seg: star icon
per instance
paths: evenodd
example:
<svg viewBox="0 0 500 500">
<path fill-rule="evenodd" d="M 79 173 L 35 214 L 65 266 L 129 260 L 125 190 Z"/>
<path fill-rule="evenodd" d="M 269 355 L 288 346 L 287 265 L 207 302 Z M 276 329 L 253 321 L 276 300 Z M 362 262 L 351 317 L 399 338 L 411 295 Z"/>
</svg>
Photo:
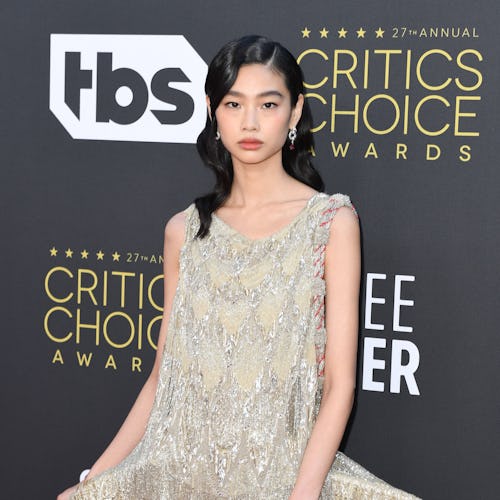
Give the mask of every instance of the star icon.
<svg viewBox="0 0 500 500">
<path fill-rule="evenodd" d="M 80 252 L 82 260 L 83 259 L 87 259 L 89 254 L 90 253 L 86 250 L 84 250 Z"/>
<path fill-rule="evenodd" d="M 102 251 L 103 250 L 98 250 L 100 251 L 96 253 L 97 259 L 98 260 L 103 260 L 104 254 Z"/>
<path fill-rule="evenodd" d="M 328 36 L 329 31 L 324 27 L 323 29 L 319 31 L 321 39 L 322 38 L 327 38 Z"/>
<path fill-rule="evenodd" d="M 54 246 L 49 250 L 50 252 L 50 256 L 53 257 L 57 256 L 58 251 Z"/>
<path fill-rule="evenodd" d="M 347 30 L 343 29 L 345 28 L 343 27 L 339 30 L 338 31 L 338 38 L 346 38 Z"/>
<path fill-rule="evenodd" d="M 65 252 L 66 258 L 72 258 L 74 252 L 69 247 Z"/>
<path fill-rule="evenodd" d="M 114 263 L 116 261 L 117 263 L 120 259 L 121 256 L 116 250 L 112 255 Z"/>
<path fill-rule="evenodd" d="M 364 38 L 365 36 L 366 30 L 365 30 L 361 27 L 360 26 L 359 30 L 356 31 L 357 35 L 357 38 Z"/>
<path fill-rule="evenodd" d="M 302 35 L 302 38 L 308 38 L 310 37 L 310 33 L 311 31 L 306 27 L 301 31 Z"/>
<path fill-rule="evenodd" d="M 375 31 L 376 37 L 377 38 L 383 38 L 383 36 L 385 32 L 380 26 L 378 29 L 378 30 Z"/>
</svg>

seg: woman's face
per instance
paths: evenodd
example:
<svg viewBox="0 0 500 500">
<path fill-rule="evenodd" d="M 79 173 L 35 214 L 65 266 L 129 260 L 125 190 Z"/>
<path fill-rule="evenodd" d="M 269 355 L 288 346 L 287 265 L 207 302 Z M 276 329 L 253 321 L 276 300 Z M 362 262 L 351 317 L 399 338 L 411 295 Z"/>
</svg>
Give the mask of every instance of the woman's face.
<svg viewBox="0 0 500 500">
<path fill-rule="evenodd" d="M 299 120 L 303 102 L 303 95 L 299 96 L 296 106 L 292 107 L 290 94 L 282 76 L 261 63 L 242 66 L 232 87 L 217 108 L 215 113 L 222 142 L 233 158 L 233 163 L 256 164 L 275 158 L 281 162 L 281 150 L 286 140 L 289 129 L 296 125 Z"/>
</svg>

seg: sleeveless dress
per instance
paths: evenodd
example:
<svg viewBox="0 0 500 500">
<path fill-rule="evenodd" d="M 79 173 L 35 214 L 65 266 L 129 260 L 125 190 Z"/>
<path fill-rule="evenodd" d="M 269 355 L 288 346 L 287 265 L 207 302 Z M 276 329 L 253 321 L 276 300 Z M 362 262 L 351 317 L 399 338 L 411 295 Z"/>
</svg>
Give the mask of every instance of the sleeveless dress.
<svg viewBox="0 0 500 500">
<path fill-rule="evenodd" d="M 193 202 L 186 210 L 186 236 L 180 255 L 179 279 L 173 302 L 155 399 L 144 435 L 132 452 L 119 464 L 80 484 L 71 498 L 75 500 L 133 499 L 156 500 L 178 499 L 207 500 L 219 498 L 246 500 L 287 500 L 294 486 L 302 456 L 318 412 L 322 393 L 326 333 L 324 315 L 325 282 L 323 276 L 325 246 L 328 240 L 330 223 L 339 207 L 346 206 L 357 212 L 347 195 L 316 192 L 289 224 L 267 237 L 251 240 L 213 214 L 209 235 L 202 239 L 193 239 L 199 227 L 198 213 Z M 382 481 L 341 452 L 338 452 L 322 488 L 320 499 L 410 499 L 415 497 Z"/>
</svg>

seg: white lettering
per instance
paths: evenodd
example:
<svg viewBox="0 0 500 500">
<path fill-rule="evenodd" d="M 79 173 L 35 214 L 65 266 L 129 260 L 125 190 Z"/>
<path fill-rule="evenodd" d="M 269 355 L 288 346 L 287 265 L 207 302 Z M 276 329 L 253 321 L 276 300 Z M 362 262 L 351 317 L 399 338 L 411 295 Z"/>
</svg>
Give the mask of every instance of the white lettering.
<svg viewBox="0 0 500 500">
<path fill-rule="evenodd" d="M 394 339 L 392 343 L 391 365 L 390 388 L 390 393 L 400 393 L 400 388 L 401 378 L 404 377 L 410 394 L 415 395 L 420 395 L 416 380 L 414 375 L 419 366 L 420 356 L 419 351 L 415 344 L 410 341 Z M 406 365 L 402 365 L 402 359 L 403 351 L 407 352 L 409 356 L 409 360 Z"/>
<path fill-rule="evenodd" d="M 394 298 L 393 328 L 393 331 L 404 332 L 412 332 L 413 328 L 410 326 L 404 326 L 400 325 L 400 306 L 414 306 L 414 300 L 409 300 L 401 299 L 401 285 L 402 281 L 407 281 L 414 282 L 416 277 L 407 275 L 396 275 L 395 279 Z"/>
<path fill-rule="evenodd" d="M 362 390 L 381 392 L 384 392 L 384 383 L 373 380 L 374 370 L 385 370 L 385 360 L 377 359 L 376 360 L 374 350 L 377 348 L 386 348 L 386 339 L 380 338 L 365 337 L 364 342 L 363 371 Z"/>
<path fill-rule="evenodd" d="M 373 281 L 377 279 L 380 280 L 386 280 L 386 274 L 368 273 L 367 276 L 366 297 L 365 316 L 365 329 L 380 330 L 384 330 L 384 325 L 380 324 L 376 324 L 372 323 L 372 304 L 385 304 L 385 298 L 373 297 Z"/>
</svg>

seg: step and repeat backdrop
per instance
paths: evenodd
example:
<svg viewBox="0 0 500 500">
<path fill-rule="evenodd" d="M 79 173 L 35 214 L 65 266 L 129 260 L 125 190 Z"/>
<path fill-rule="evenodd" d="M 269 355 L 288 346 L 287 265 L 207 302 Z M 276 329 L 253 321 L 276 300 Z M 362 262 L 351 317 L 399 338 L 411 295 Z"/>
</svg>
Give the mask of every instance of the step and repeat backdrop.
<svg viewBox="0 0 500 500">
<path fill-rule="evenodd" d="M 348 193 L 359 212 L 363 239 L 363 260 L 357 400 L 341 449 L 382 478 L 427 499 L 490 499 L 498 494 L 500 392 L 498 372 L 500 348 L 499 323 L 500 171 L 498 167 L 499 59 L 499 8 L 496 1 L 278 1 L 76 1 L 8 2 L 0 8 L 2 55 L 0 121 L 2 252 L 2 498 L 50 498 L 78 480 L 81 472 L 90 467 L 119 428 L 152 367 L 162 310 L 162 246 L 165 221 L 211 188 L 214 179 L 198 158 L 194 144 L 206 118 L 203 85 L 208 63 L 223 43 L 251 32 L 266 35 L 288 46 L 304 70 L 307 98 L 314 114 L 314 162 L 324 178 L 329 193 Z"/>
</svg>

